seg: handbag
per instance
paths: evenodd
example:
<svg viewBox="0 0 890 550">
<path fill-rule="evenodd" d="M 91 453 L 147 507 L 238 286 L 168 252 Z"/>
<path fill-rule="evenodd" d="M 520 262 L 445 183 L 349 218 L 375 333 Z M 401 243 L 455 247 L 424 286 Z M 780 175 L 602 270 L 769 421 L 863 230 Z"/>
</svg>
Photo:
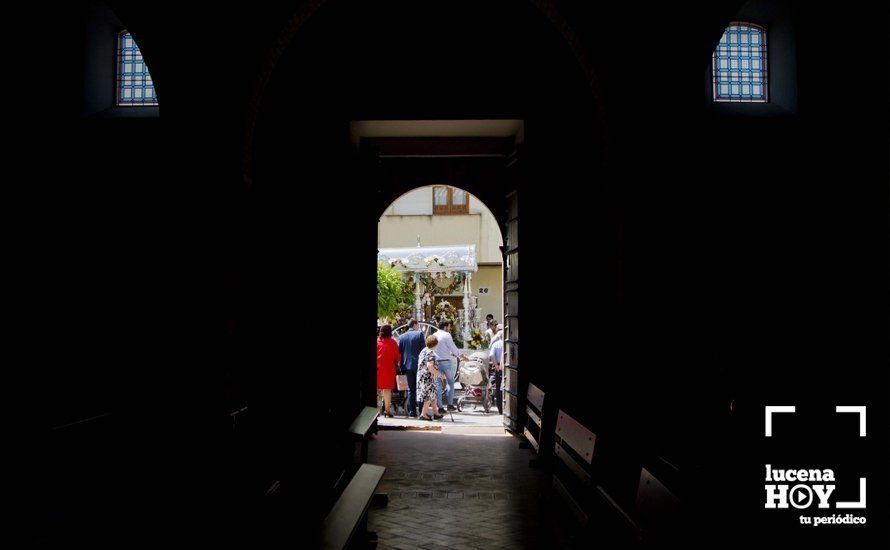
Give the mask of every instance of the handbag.
<svg viewBox="0 0 890 550">
<path fill-rule="evenodd" d="M 396 376 L 397 387 L 398 391 L 408 391 L 408 382 L 406 374 L 400 374 Z"/>
</svg>

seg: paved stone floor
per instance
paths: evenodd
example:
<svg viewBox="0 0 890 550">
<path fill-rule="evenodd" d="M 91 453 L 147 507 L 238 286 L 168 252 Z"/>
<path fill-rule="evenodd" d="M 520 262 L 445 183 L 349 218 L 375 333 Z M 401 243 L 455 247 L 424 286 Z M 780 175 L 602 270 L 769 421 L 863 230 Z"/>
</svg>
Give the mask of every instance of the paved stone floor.
<svg viewBox="0 0 890 550">
<path fill-rule="evenodd" d="M 568 540 L 546 513 L 548 491 L 551 482 L 549 474 L 528 467 L 531 451 L 518 449 L 518 440 L 498 427 L 479 427 L 450 433 L 445 431 L 380 431 L 370 445 L 369 462 L 388 467 L 379 489 L 389 494 L 389 505 L 382 508 L 372 508 L 369 513 L 369 530 L 378 532 L 378 549 L 499 548 L 569 548 Z"/>
<path fill-rule="evenodd" d="M 495 411 L 485 414 L 480 406 L 477 411 L 469 407 L 462 412 L 454 412 L 450 414 L 445 414 L 442 420 L 431 422 L 399 415 L 392 418 L 380 417 L 377 422 L 382 429 L 432 429 L 441 431 L 445 433 L 480 433 L 485 432 L 495 434 L 503 434 L 503 417 Z"/>
</svg>

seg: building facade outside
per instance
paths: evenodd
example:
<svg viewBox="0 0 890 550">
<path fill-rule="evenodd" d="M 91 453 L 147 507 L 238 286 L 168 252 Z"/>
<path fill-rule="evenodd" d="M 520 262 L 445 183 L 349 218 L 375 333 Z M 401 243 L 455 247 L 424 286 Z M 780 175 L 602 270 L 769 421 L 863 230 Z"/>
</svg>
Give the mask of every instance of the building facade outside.
<svg viewBox="0 0 890 550">
<path fill-rule="evenodd" d="M 417 246 L 419 237 L 422 246 L 476 245 L 478 270 L 472 277 L 472 291 L 478 298 L 478 306 L 482 311 L 482 315 L 492 314 L 499 322 L 503 322 L 503 298 L 502 241 L 501 232 L 493 215 L 479 199 L 460 189 L 444 185 L 420 187 L 404 194 L 390 205 L 378 221 L 378 248 L 396 248 Z M 462 294 L 458 293 L 447 298 L 456 305 L 462 300 Z"/>
</svg>

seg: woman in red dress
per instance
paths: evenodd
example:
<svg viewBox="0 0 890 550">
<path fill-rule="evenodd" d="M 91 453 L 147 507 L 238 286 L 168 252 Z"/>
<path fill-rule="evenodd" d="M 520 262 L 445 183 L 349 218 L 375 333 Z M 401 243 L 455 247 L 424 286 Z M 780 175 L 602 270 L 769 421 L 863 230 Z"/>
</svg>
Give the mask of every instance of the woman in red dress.
<svg viewBox="0 0 890 550">
<path fill-rule="evenodd" d="M 382 392 L 385 406 L 384 414 L 388 417 L 393 417 L 391 410 L 391 403 L 392 391 L 396 386 L 396 369 L 402 359 L 399 351 L 397 342 L 392 338 L 392 327 L 389 325 L 382 325 L 377 342 L 377 389 Z"/>
</svg>

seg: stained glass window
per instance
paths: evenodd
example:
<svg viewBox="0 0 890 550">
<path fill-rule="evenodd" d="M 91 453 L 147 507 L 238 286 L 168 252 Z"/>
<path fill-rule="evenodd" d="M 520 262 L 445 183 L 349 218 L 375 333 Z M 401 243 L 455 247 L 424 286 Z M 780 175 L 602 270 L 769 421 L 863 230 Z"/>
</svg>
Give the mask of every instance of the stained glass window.
<svg viewBox="0 0 890 550">
<path fill-rule="evenodd" d="M 767 57 L 766 32 L 764 28 L 750 23 L 735 22 L 728 25 L 717 46 L 712 57 L 713 100 L 719 102 L 768 102 Z"/>
<path fill-rule="evenodd" d="M 122 106 L 150 106 L 158 104 L 155 90 L 152 79 L 138 47 L 131 34 L 127 31 L 122 31 L 118 37 L 117 62 L 117 105 Z"/>
</svg>

